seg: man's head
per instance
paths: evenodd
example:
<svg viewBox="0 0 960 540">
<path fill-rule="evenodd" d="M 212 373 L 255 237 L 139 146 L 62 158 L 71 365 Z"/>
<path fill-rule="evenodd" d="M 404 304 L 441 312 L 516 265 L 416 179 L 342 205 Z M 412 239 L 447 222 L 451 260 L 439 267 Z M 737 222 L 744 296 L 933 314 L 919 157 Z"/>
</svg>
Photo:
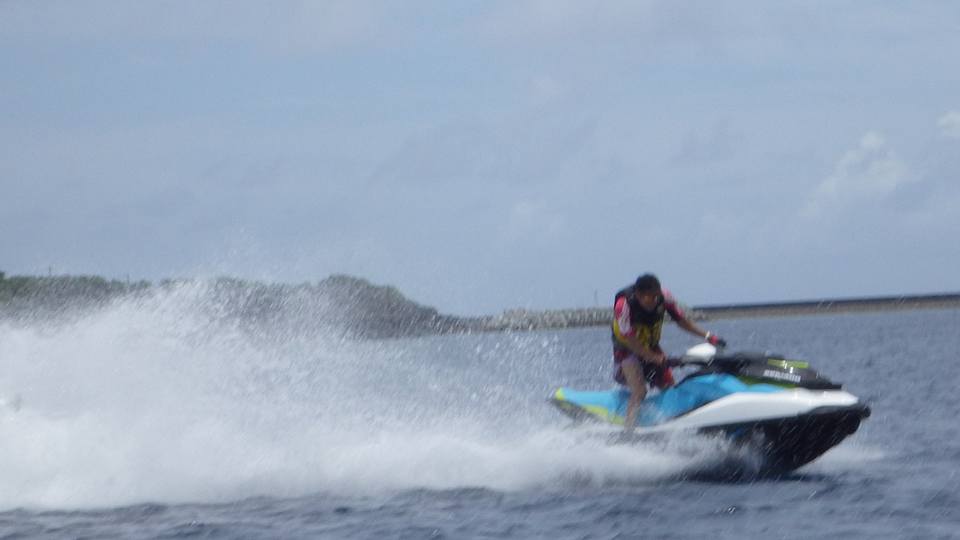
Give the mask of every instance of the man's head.
<svg viewBox="0 0 960 540">
<path fill-rule="evenodd" d="M 635 298 L 643 309 L 647 311 L 653 311 L 658 305 L 662 296 L 661 285 L 657 277 L 652 274 L 644 274 L 637 278 L 634 287 L 634 294 Z"/>
</svg>

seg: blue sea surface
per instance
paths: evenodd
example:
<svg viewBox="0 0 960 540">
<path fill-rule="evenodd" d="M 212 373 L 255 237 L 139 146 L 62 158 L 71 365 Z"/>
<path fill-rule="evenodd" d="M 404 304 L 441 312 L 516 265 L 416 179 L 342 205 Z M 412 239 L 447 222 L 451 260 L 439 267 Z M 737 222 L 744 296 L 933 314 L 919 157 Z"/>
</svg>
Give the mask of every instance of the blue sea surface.
<svg viewBox="0 0 960 540">
<path fill-rule="evenodd" d="M 0 396 L 9 402 L 0 416 L 0 538 L 804 538 L 960 538 L 960 439 L 959 310 L 942 310 L 727 320 L 703 324 L 728 340 L 731 350 L 766 350 L 805 360 L 871 405 L 873 412 L 857 433 L 813 463 L 785 477 L 713 482 L 690 474 L 725 450 L 718 441 L 687 441 L 679 446 L 612 446 L 578 433 L 546 400 L 555 387 L 612 388 L 609 334 L 605 328 L 434 337 L 366 342 L 300 335 L 251 337 L 247 329 L 213 327 L 192 314 L 191 299 L 156 304 L 120 306 L 65 327 L 0 326 Z M 663 341 L 669 352 L 679 353 L 696 342 L 670 326 Z"/>
</svg>

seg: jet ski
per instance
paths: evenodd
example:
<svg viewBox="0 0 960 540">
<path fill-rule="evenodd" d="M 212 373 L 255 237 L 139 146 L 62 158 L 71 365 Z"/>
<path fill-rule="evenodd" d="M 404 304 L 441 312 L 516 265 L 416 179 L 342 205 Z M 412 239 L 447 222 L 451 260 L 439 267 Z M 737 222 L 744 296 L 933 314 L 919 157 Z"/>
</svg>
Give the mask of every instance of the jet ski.
<svg viewBox="0 0 960 540">
<path fill-rule="evenodd" d="M 807 362 L 790 359 L 778 354 L 751 352 L 720 354 L 711 344 L 702 344 L 688 350 L 682 358 L 669 360 L 672 366 L 692 366 L 695 370 L 674 386 L 648 397 L 642 402 L 635 430 L 625 438 L 633 440 L 677 432 L 690 432 L 725 436 L 737 444 L 752 446 L 761 458 L 761 473 L 789 472 L 814 460 L 855 432 L 863 419 L 870 415 L 870 408 L 860 400 L 814 370 Z M 578 421 L 590 419 L 623 426 L 630 392 L 623 388 L 606 391 L 584 391 L 561 388 L 554 392 L 550 401 L 564 413 Z"/>
</svg>

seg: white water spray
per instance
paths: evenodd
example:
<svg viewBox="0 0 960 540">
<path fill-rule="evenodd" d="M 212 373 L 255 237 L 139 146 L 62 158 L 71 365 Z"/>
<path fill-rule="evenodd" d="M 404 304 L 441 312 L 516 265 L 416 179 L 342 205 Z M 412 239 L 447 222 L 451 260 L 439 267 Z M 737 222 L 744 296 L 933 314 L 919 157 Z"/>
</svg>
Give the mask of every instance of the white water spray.
<svg viewBox="0 0 960 540">
<path fill-rule="evenodd" d="M 525 489 L 584 479 L 589 482 L 657 479 L 677 473 L 688 461 L 653 450 L 607 446 L 599 439 L 577 439 L 561 428 L 563 421 L 543 403 L 554 349 L 542 336 L 491 336 L 355 342 L 328 335 L 305 335 L 274 328 L 252 328 L 221 317 L 204 285 L 185 285 L 136 300 L 125 300 L 70 323 L 48 326 L 0 324 L 0 396 L 9 401 L 0 414 L 0 508 L 84 508 L 154 502 L 214 502 L 254 496 L 294 496 L 319 492 L 359 494 L 418 488 L 485 487 L 495 489 Z"/>
</svg>

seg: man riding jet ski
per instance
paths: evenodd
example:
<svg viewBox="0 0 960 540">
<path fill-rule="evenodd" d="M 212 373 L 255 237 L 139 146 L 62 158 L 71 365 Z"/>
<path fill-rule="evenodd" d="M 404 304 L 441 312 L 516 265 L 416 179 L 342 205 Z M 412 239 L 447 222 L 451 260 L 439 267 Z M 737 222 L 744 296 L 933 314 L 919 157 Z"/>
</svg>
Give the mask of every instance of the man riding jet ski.
<svg viewBox="0 0 960 540">
<path fill-rule="evenodd" d="M 622 426 L 627 437 L 639 426 L 641 435 L 674 430 L 694 430 L 700 432 L 723 432 L 738 441 L 759 442 L 767 469 L 790 470 L 811 461 L 854 432 L 870 411 L 853 396 L 809 368 L 805 362 L 787 360 L 778 355 L 743 353 L 717 357 L 717 349 L 727 345 L 723 339 L 698 327 L 690 321 L 653 274 L 645 274 L 615 295 L 612 331 L 615 381 L 627 387 L 608 392 L 585 392 L 562 388 L 556 391 L 552 400 L 562 411 L 576 418 L 594 418 Z M 658 344 L 666 314 L 681 328 L 708 341 L 690 350 L 682 361 L 669 361 Z M 675 386 L 671 366 L 696 364 L 701 368 Z M 646 381 L 661 390 L 660 394 L 646 400 Z"/>
</svg>

